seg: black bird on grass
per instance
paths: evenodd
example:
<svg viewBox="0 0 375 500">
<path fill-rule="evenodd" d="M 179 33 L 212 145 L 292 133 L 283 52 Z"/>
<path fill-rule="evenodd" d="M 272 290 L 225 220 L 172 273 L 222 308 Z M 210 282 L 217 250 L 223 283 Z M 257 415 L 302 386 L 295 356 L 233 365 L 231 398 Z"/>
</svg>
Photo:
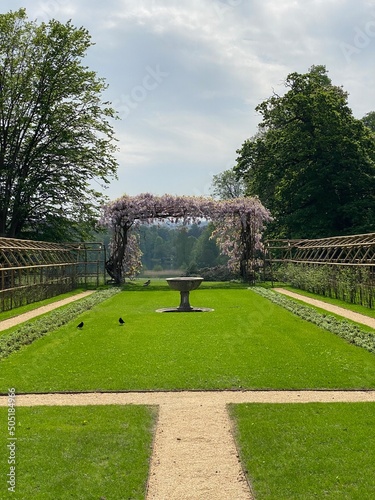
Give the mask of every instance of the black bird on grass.
<svg viewBox="0 0 375 500">
<path fill-rule="evenodd" d="M 149 280 L 148 280 L 142 285 L 145 286 L 149 286 L 151 282 L 150 278 Z"/>
<path fill-rule="evenodd" d="M 121 325 L 124 325 L 125 323 L 125 322 L 120 316 L 119 320 L 119 324 Z"/>
<path fill-rule="evenodd" d="M 84 322 L 83 321 L 81 322 L 77 325 L 77 328 L 82 329 L 83 325 L 84 327 Z"/>
</svg>

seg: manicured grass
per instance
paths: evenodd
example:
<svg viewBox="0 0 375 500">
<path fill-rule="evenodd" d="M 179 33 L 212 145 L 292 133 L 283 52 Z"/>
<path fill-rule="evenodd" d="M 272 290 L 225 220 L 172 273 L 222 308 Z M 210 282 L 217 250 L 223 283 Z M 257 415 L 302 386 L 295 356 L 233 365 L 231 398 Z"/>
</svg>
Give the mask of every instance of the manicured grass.
<svg viewBox="0 0 375 500">
<path fill-rule="evenodd" d="M 14 326 L 3 331 L 0 337 L 0 359 L 4 359 L 24 346 L 29 345 L 37 339 L 47 335 L 52 334 L 61 327 L 101 302 L 107 299 L 120 291 L 120 289 L 106 289 L 98 291 L 78 300 L 72 302 L 59 307 L 50 312 L 45 313 L 30 320 Z"/>
<path fill-rule="evenodd" d="M 343 316 L 327 310 L 321 307 L 316 306 L 312 304 L 307 303 L 301 299 L 296 298 L 284 295 L 285 294 L 278 294 L 286 298 L 290 301 L 293 301 L 301 305 L 305 306 L 307 305 L 310 309 L 314 309 L 319 313 L 326 316 L 330 316 L 335 318 L 339 320 L 343 320 L 344 318 L 345 322 L 349 323 L 358 327 L 362 330 L 369 333 L 373 335 L 375 334 L 375 330 L 369 326 L 352 320 L 352 319 L 344 317 Z M 354 309 L 350 309 L 340 304 L 337 304 L 333 302 L 325 302 L 336 306 L 341 307 L 349 312 L 350 311 L 356 312 L 366 315 L 362 312 L 356 311 Z M 321 300 L 321 296 L 315 296 L 312 294 L 308 296 L 317 300 Z M 372 316 L 367 314 L 366 316 L 370 317 Z"/>
<path fill-rule="evenodd" d="M 6 476 L 9 472 L 7 445 L 9 443 L 5 429 L 7 418 L 7 408 L 0 408 L 0 419 L 4 424 L 0 439 L 0 444 L 2 451 L 0 463 L 0 475 L 2 479 L 0 487 L 0 498 L 9 498 L 42 500 L 87 499 L 144 499 L 152 444 L 152 437 L 156 416 L 156 409 L 151 407 L 131 406 L 88 406 L 84 407 L 17 407 L 16 412 L 16 493 L 7 492 Z"/>
<path fill-rule="evenodd" d="M 372 431 L 375 424 L 375 403 L 348 403 L 322 404 L 308 404 L 255 404 L 231 405 L 230 410 L 236 422 L 236 433 L 245 470 L 246 469 L 257 500 L 304 499 L 361 500 L 375 498 L 375 435 Z"/>
<path fill-rule="evenodd" d="M 214 308 L 214 313 L 156 313 L 154 309 L 179 305 L 179 295 L 161 283 L 147 289 L 135 285 L 94 307 L 66 325 L 1 361 L 0 391 L 6 393 L 9 386 L 15 387 L 18 392 L 121 390 L 238 389 L 375 388 L 375 356 L 299 318 L 251 291 L 237 285 L 232 288 L 215 288 L 206 283 L 191 294 L 191 305 Z M 119 326 L 118 319 L 121 315 L 126 321 L 125 326 Z M 81 319 L 85 324 L 81 331 L 75 327 Z"/>
<path fill-rule="evenodd" d="M 305 304 L 298 300 L 288 297 L 283 294 L 274 292 L 261 287 L 254 287 L 252 290 L 265 298 L 289 311 L 302 319 L 310 322 L 317 326 L 337 335 L 349 343 L 365 349 L 375 355 L 375 340 L 374 329 L 348 321 L 342 317 L 326 313 L 325 311 L 321 312 L 314 307 Z"/>
</svg>

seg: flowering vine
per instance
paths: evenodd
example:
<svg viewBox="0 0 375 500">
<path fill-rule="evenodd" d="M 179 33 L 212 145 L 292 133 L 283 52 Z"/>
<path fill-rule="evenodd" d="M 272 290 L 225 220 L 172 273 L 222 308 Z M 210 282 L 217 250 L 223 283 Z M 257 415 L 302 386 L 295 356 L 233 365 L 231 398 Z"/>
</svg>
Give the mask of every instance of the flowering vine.
<svg viewBox="0 0 375 500">
<path fill-rule="evenodd" d="M 175 196 L 167 194 L 158 197 L 148 193 L 144 193 L 136 196 L 125 195 L 120 198 L 109 203 L 103 207 L 100 224 L 112 230 L 113 235 L 110 247 L 110 256 L 106 263 L 106 269 L 110 276 L 119 284 L 123 282 L 126 275 L 129 275 L 129 258 L 137 252 L 135 239 L 130 237 L 130 231 L 140 224 L 167 220 L 173 222 L 181 221 L 185 224 L 198 223 L 203 219 L 209 219 L 214 223 L 215 229 L 212 236 L 216 238 L 220 251 L 229 257 L 228 266 L 239 269 L 243 279 L 247 281 L 255 263 L 257 251 L 262 249 L 261 237 L 266 223 L 272 220 L 269 212 L 261 203 L 258 198 L 251 198 L 247 197 L 227 200 L 215 200 L 211 198 L 192 196 Z M 132 263 L 134 273 L 140 261 L 139 256 Z"/>
</svg>

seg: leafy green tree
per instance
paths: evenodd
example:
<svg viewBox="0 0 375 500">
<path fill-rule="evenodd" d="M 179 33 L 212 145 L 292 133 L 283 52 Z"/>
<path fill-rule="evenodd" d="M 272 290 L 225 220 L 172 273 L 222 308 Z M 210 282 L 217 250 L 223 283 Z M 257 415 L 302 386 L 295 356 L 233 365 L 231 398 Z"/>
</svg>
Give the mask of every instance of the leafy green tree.
<svg viewBox="0 0 375 500">
<path fill-rule="evenodd" d="M 211 238 L 211 235 L 214 228 L 212 223 L 209 223 L 196 242 L 192 252 L 193 261 L 197 264 L 198 268 L 209 267 L 213 267 L 219 264 L 220 256 L 220 251 L 214 239 Z M 226 260 L 223 256 L 220 263 L 224 263 Z"/>
<path fill-rule="evenodd" d="M 109 120 L 115 117 L 115 112 L 101 97 L 106 87 L 105 81 L 82 64 L 87 51 L 92 44 L 89 33 L 83 28 L 76 29 L 70 22 L 63 24 L 55 20 L 40 24 L 28 20 L 25 9 L 0 15 L 0 235 L 12 237 L 29 237 L 66 239 L 75 233 L 92 227 L 100 206 L 104 200 L 102 193 L 92 187 L 93 180 L 103 185 L 116 175 L 117 166 L 114 156 L 115 150 L 113 129 Z"/>
<path fill-rule="evenodd" d="M 191 256 L 192 250 L 197 240 L 194 236 L 189 235 L 188 227 L 181 227 L 176 233 L 175 248 L 176 246 L 176 268 L 183 268 L 187 266 L 191 260 Z"/>
<path fill-rule="evenodd" d="M 162 263 L 164 256 L 165 251 L 164 246 L 164 241 L 162 237 L 161 236 L 157 236 L 154 245 L 154 253 L 153 251 L 155 263 L 162 265 Z"/>
<path fill-rule="evenodd" d="M 189 236 L 192 236 L 198 239 L 205 229 L 205 226 L 201 224 L 198 224 L 194 223 L 190 225 L 189 226 L 188 230 Z"/>
<path fill-rule="evenodd" d="M 165 269 L 170 269 L 174 261 L 175 249 L 174 241 L 176 231 L 166 226 L 150 225 L 144 224 L 139 228 L 140 234 L 140 247 L 143 254 L 142 257 L 142 263 L 149 269 L 153 269 L 155 265 L 160 265 Z"/>
<path fill-rule="evenodd" d="M 140 228 L 140 246 L 142 253 L 142 262 L 149 270 L 159 263 L 164 269 L 173 268 L 185 268 L 187 265 L 189 268 L 208 267 L 212 267 L 226 262 L 227 258 L 220 255 L 220 251 L 214 239 L 210 239 L 213 229 L 213 223 L 199 225 L 193 224 L 181 227 L 172 227 L 152 225 L 151 226 L 143 225 Z"/>
<path fill-rule="evenodd" d="M 227 199 L 238 198 L 243 196 L 245 192 L 245 186 L 242 178 L 239 178 L 235 173 L 233 169 L 229 169 L 218 174 L 213 176 L 211 191 L 214 197 L 221 199 Z"/>
<path fill-rule="evenodd" d="M 375 112 L 373 111 L 368 113 L 362 118 L 362 122 L 366 125 L 365 126 L 371 129 L 374 134 L 375 132 Z"/>
<path fill-rule="evenodd" d="M 258 195 L 261 201 L 271 212 L 275 219 L 273 226 L 273 236 L 293 238 L 310 238 L 344 234 L 355 234 L 373 231 L 375 223 L 375 136 L 363 121 L 355 118 L 347 102 L 347 93 L 340 87 L 332 85 L 324 66 L 314 66 L 305 74 L 291 73 L 285 81 L 287 92 L 282 96 L 275 94 L 255 108 L 262 116 L 258 134 L 243 143 L 235 169 L 236 174 L 245 181 L 248 195 Z"/>
</svg>

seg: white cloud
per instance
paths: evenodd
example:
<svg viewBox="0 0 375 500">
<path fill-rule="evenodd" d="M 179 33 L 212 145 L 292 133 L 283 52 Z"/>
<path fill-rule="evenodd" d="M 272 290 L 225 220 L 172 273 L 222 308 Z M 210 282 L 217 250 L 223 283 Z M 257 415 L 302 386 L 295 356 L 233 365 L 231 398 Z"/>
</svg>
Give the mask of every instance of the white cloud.
<svg viewBox="0 0 375 500">
<path fill-rule="evenodd" d="M 238 149 L 246 138 L 255 134 L 259 118 L 254 108 L 275 90 L 282 95 L 284 91 L 283 82 L 290 71 L 306 72 L 312 64 L 325 64 L 334 83 L 343 86 L 350 94 L 349 103 L 357 117 L 375 109 L 373 65 L 372 55 L 375 45 L 375 0 L 206 0 L 182 2 L 175 0 L 76 0 L 2 0 L 1 12 L 26 7 L 31 19 L 38 14 L 56 18 L 64 22 L 71 18 L 74 25 L 87 27 L 96 45 L 90 49 L 87 58 L 87 65 L 106 79 L 109 87 L 105 97 L 112 100 L 123 119 L 115 124 L 120 146 L 119 159 L 119 181 L 112 184 L 107 194 L 114 197 L 126 192 L 133 194 L 144 191 L 194 194 L 207 193 L 212 175 L 232 166 Z M 163 75 L 151 83 L 149 69 Z M 352 47 L 350 57 L 344 48 Z"/>
</svg>

